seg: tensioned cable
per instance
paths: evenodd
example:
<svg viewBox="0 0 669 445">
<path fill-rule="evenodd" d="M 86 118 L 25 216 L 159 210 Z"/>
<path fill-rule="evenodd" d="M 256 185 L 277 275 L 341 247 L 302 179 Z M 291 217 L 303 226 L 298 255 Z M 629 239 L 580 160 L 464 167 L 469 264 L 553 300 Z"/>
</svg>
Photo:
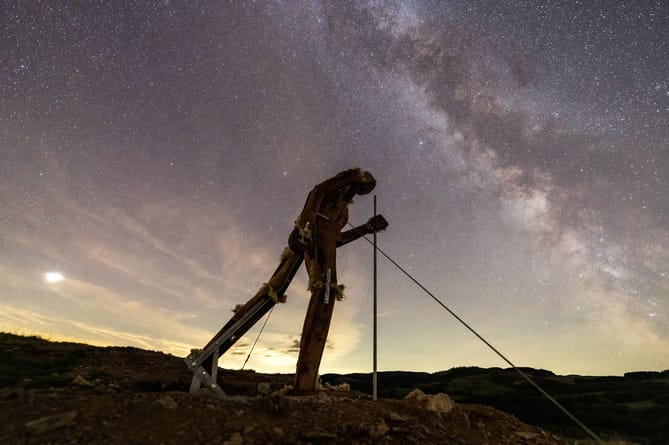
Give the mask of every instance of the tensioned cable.
<svg viewBox="0 0 669 445">
<path fill-rule="evenodd" d="M 376 248 L 387 260 L 397 268 L 426 293 L 437 303 L 484 343 L 516 371 L 522 377 L 542 394 L 589 435 L 600 444 L 604 443 L 597 435 L 571 413 L 562 405 L 515 365 L 504 355 L 467 323 L 423 285 L 415 278 L 408 271 L 395 261 L 377 245 Z M 373 246 L 373 242 L 369 240 L 366 236 L 362 235 L 365 240 Z M 356 229 L 350 222 L 347 224 Z"/>
<path fill-rule="evenodd" d="M 255 340 L 241 369 L 242 370 L 244 370 L 245 366 L 249 360 L 254 349 L 266 325 L 275 306 L 272 306 Z"/>
</svg>

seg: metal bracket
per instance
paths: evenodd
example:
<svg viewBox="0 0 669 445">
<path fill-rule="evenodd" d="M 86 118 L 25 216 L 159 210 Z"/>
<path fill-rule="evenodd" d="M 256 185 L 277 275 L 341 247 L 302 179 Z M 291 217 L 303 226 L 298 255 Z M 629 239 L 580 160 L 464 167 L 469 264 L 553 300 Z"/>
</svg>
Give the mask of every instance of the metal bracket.
<svg viewBox="0 0 669 445">
<path fill-rule="evenodd" d="M 327 267 L 326 272 L 326 279 L 324 297 L 324 304 L 329 304 L 331 285 L 331 269 Z"/>
<path fill-rule="evenodd" d="M 193 350 L 184 360 L 193 373 L 189 393 L 196 393 L 202 386 L 214 392 L 215 395 L 224 399 L 229 397 L 223 391 L 217 383 L 218 361 L 221 354 L 221 349 L 224 352 L 232 346 L 246 330 L 247 324 L 251 319 L 262 311 L 272 307 L 276 303 L 268 296 L 259 301 L 246 313 L 230 327 L 216 336 L 204 350 Z M 211 372 L 207 372 L 202 365 L 210 356 L 212 360 Z"/>
<path fill-rule="evenodd" d="M 193 372 L 189 393 L 194 394 L 203 386 L 211 391 L 220 398 L 225 399 L 228 397 L 217 383 L 218 363 L 218 350 L 217 348 L 212 357 L 212 366 L 211 373 L 208 373 L 203 366 L 194 364 L 194 353 L 192 353 L 184 360 Z"/>
</svg>

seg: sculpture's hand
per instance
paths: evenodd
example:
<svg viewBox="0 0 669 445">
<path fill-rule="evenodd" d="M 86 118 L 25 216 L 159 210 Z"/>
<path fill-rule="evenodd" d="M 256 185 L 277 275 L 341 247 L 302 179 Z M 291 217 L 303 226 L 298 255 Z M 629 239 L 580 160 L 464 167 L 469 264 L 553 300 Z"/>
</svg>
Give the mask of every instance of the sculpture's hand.
<svg viewBox="0 0 669 445">
<path fill-rule="evenodd" d="M 385 230 L 389 224 L 382 215 L 376 215 L 368 220 L 368 221 L 365 225 L 365 231 L 368 233 L 374 233 Z"/>
</svg>

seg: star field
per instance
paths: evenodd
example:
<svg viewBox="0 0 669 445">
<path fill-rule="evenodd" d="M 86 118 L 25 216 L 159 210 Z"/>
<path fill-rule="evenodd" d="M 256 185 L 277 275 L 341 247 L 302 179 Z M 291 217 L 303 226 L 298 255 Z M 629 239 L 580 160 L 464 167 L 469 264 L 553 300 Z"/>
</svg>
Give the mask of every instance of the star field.
<svg viewBox="0 0 669 445">
<path fill-rule="evenodd" d="M 229 319 L 232 307 L 249 299 L 270 276 L 310 189 L 343 169 L 360 166 L 376 175 L 379 209 L 391 225 L 379 238 L 380 246 L 518 364 L 567 373 L 618 374 L 632 370 L 661 370 L 669 367 L 669 8 L 664 1 L 616 2 L 480 1 L 296 2 L 93 2 L 68 5 L 0 1 L 0 329 L 99 344 L 134 345 L 183 355 L 205 343 Z M 455 366 L 502 366 L 496 357 L 387 263 L 380 262 L 379 368 L 438 371 Z M 360 240 L 338 252 L 340 282 L 347 284 L 346 299 L 337 306 L 321 371 L 368 371 L 371 366 L 371 249 Z M 275 310 L 248 366 L 259 370 L 293 372 L 308 295 L 306 273 L 300 271 L 288 292 L 288 302 Z M 256 332 L 252 330 L 220 363 L 225 367 L 241 366 Z M 372 198 L 360 196 L 351 207 L 351 222 L 361 223 L 372 214 Z"/>
</svg>

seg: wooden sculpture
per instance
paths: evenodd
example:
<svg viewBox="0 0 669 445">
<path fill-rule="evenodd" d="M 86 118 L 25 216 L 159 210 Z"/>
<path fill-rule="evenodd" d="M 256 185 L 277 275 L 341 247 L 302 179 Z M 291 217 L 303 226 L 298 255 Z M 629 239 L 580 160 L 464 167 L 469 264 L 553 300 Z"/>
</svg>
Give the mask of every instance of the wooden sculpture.
<svg viewBox="0 0 669 445">
<path fill-rule="evenodd" d="M 376 181 L 369 172 L 354 168 L 342 172 L 318 185 L 310 192 L 303 210 L 295 222 L 295 227 L 289 237 L 289 245 L 281 256 L 281 262 L 267 283 L 245 304 L 235 309 L 235 314 L 202 350 L 193 350 L 185 361 L 194 374 L 190 392 L 197 391 L 202 384 L 222 397 L 226 396 L 216 382 L 218 358 L 228 349 L 278 302 L 285 302 L 285 292 L 302 262 L 306 260 L 311 296 L 302 332 L 295 381 L 295 391 L 313 391 L 316 387 L 319 367 L 326 341 L 335 301 L 341 299 L 343 287 L 337 283 L 336 262 L 336 249 L 365 235 L 383 230 L 389 225 L 381 215 L 374 216 L 367 223 L 347 231 L 341 231 L 348 222 L 348 207 L 354 196 L 367 194 L 375 187 Z"/>
</svg>

